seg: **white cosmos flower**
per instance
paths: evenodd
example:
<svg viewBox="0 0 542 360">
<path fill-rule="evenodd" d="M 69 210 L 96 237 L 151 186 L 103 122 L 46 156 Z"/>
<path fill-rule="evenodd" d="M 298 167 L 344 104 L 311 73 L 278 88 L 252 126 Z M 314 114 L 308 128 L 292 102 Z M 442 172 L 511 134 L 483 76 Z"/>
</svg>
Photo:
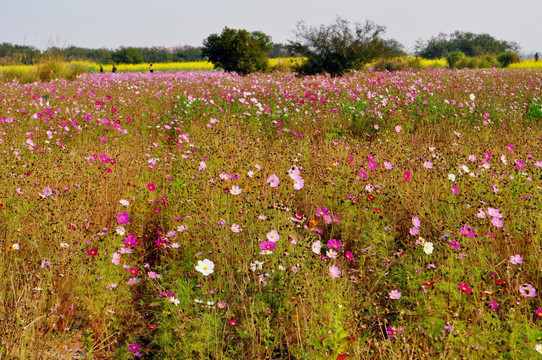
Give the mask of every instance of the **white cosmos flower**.
<svg viewBox="0 0 542 360">
<path fill-rule="evenodd" d="M 215 266 L 213 262 L 207 259 L 202 260 L 204 261 L 198 261 L 198 265 L 194 268 L 205 276 L 207 276 L 214 272 L 214 268 Z"/>
<path fill-rule="evenodd" d="M 426 254 L 432 254 L 434 247 L 432 242 L 425 242 L 424 245 L 423 249 Z"/>
<path fill-rule="evenodd" d="M 233 195 L 239 195 L 242 191 L 242 190 L 239 186 L 233 185 L 230 191 L 230 193 Z"/>
</svg>

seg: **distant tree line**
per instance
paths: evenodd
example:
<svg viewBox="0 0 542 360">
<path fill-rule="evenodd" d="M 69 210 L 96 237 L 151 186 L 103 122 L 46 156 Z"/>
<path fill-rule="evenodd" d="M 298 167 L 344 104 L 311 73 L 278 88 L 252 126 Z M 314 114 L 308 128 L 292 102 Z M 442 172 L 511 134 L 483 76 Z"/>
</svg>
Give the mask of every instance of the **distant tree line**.
<svg viewBox="0 0 542 360">
<path fill-rule="evenodd" d="M 73 46 L 64 48 L 52 47 L 44 51 L 41 51 L 31 46 L 14 45 L 5 42 L 0 44 L 0 65 L 22 64 L 31 65 L 38 63 L 41 58 L 53 56 L 68 61 L 77 60 L 84 61 L 88 61 L 105 65 L 127 63 L 127 64 L 203 61 L 207 59 L 201 52 L 202 48 L 200 47 L 185 46 L 171 51 L 166 49 L 157 47 L 149 48 L 122 47 L 116 50 L 112 50 L 103 48 L 99 49 L 92 49 Z M 285 45 L 281 44 L 274 44 L 269 50 L 267 56 L 271 58 L 284 57 L 288 56 L 288 51 Z"/>
</svg>

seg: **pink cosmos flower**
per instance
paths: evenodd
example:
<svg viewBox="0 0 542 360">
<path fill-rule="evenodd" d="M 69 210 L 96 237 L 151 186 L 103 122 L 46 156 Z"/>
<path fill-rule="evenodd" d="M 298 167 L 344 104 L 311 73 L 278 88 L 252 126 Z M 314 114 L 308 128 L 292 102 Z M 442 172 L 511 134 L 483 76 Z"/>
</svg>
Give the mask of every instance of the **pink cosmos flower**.
<svg viewBox="0 0 542 360">
<path fill-rule="evenodd" d="M 395 300 L 399 300 L 402 296 L 401 292 L 398 290 L 394 289 L 389 293 L 390 299 Z"/>
<path fill-rule="evenodd" d="M 294 189 L 297 190 L 301 190 L 304 186 L 304 179 L 303 179 L 300 177 L 296 177 L 294 180 Z"/>
<path fill-rule="evenodd" d="M 279 185 L 280 181 L 276 175 L 277 174 L 272 174 L 267 180 L 271 187 L 277 187 Z"/>
<path fill-rule="evenodd" d="M 411 177 L 411 173 L 409 171 L 405 171 L 404 174 L 404 180 L 405 182 L 409 182 Z"/>
<path fill-rule="evenodd" d="M 417 217 L 413 217 L 412 220 L 412 222 L 415 227 L 419 227 L 421 226 L 421 222 L 419 218 Z"/>
<path fill-rule="evenodd" d="M 268 232 L 266 236 L 269 242 L 271 242 L 275 243 L 279 241 L 279 235 L 277 231 L 275 230 L 271 230 L 273 231 Z"/>
<path fill-rule="evenodd" d="M 334 278 L 338 278 L 340 276 L 341 272 L 337 266 L 335 265 L 333 265 L 329 267 L 329 277 Z"/>
<path fill-rule="evenodd" d="M 43 193 L 39 193 L 39 194 L 42 198 L 46 198 L 52 195 L 52 191 L 50 187 L 46 187 L 43 189 Z"/>
<path fill-rule="evenodd" d="M 154 183 L 148 183 L 147 186 L 148 190 L 152 192 L 155 191 L 156 188 Z"/>
<path fill-rule="evenodd" d="M 493 217 L 491 221 L 492 224 L 496 227 L 501 228 L 503 227 L 503 223 L 501 219 L 497 217 Z"/>
<path fill-rule="evenodd" d="M 519 288 L 520 294 L 524 297 L 536 297 L 536 289 L 530 284 L 526 284 L 524 285 L 520 285 Z"/>
<path fill-rule="evenodd" d="M 510 263 L 515 265 L 520 264 L 522 264 L 524 259 L 523 259 L 521 255 L 517 254 L 510 257 Z"/>
<path fill-rule="evenodd" d="M 424 167 L 428 169 L 432 169 L 433 167 L 433 166 L 432 162 L 428 161 L 425 161 L 423 165 Z"/>
</svg>

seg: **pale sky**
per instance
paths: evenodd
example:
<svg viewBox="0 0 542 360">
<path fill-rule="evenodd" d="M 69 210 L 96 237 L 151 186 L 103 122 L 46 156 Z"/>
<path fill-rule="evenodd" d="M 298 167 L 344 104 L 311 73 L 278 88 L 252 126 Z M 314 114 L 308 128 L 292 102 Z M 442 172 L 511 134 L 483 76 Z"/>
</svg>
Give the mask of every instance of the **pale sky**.
<svg viewBox="0 0 542 360">
<path fill-rule="evenodd" d="M 519 0 L 515 2 L 500 0 L 370 0 L 186 0 L 0 0 L 0 41 L 20 45 L 30 45 L 42 50 L 50 46 L 65 47 L 72 45 L 80 47 L 116 49 L 131 46 L 141 47 L 186 45 L 201 46 L 204 39 L 212 33 L 220 33 L 224 27 L 265 32 L 275 43 L 285 43 L 295 39 L 293 32 L 298 21 L 303 20 L 308 25 L 331 24 L 338 15 L 352 22 L 364 22 L 370 20 L 387 28 L 385 37 L 394 38 L 404 45 L 407 51 L 412 51 L 417 39 L 427 40 L 441 32 L 448 34 L 457 30 L 476 33 L 487 33 L 500 40 L 515 41 L 520 44 L 522 54 L 542 52 L 542 0 Z"/>
</svg>

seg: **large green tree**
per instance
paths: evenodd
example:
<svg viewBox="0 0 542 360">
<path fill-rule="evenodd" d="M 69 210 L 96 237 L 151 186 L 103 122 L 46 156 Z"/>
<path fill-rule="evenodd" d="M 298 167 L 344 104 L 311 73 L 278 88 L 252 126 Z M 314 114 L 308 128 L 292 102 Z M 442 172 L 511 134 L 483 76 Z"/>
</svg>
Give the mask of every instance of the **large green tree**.
<svg viewBox="0 0 542 360">
<path fill-rule="evenodd" d="M 516 42 L 512 42 L 496 39 L 492 36 L 488 34 L 476 34 L 468 32 L 456 31 L 449 35 L 442 33 L 435 37 L 433 37 L 427 41 L 421 40 L 417 41 L 415 50 L 417 55 L 425 58 L 432 59 L 445 57 L 455 51 L 461 51 L 467 56 L 471 57 L 490 54 L 495 55 L 505 52 L 515 52 L 519 51 L 519 46 Z"/>
<path fill-rule="evenodd" d="M 318 27 L 308 26 L 302 22 L 298 23 L 296 33 L 296 42 L 290 41 L 289 47 L 292 53 L 305 57 L 307 59 L 297 67 L 297 71 L 305 74 L 328 73 L 332 76 L 341 76 L 349 69 L 358 69 L 377 58 L 390 54 L 395 54 L 397 49 L 400 45 L 395 41 L 389 42 L 382 37 L 385 31 L 385 27 L 377 25 L 369 21 L 364 24 L 356 23 L 352 29 L 347 20 L 338 17 L 335 23 Z"/>
<path fill-rule="evenodd" d="M 220 68 L 230 72 L 235 72 L 244 75 L 257 71 L 266 71 L 268 64 L 266 54 L 272 47 L 272 42 L 269 36 L 261 32 L 249 32 L 243 29 L 239 30 L 225 27 L 221 34 L 212 34 L 203 41 L 202 55 L 207 57 L 209 61 L 213 63 L 215 68 Z"/>
</svg>

